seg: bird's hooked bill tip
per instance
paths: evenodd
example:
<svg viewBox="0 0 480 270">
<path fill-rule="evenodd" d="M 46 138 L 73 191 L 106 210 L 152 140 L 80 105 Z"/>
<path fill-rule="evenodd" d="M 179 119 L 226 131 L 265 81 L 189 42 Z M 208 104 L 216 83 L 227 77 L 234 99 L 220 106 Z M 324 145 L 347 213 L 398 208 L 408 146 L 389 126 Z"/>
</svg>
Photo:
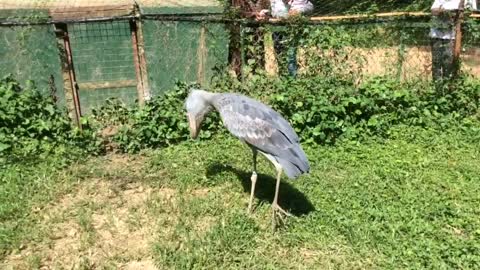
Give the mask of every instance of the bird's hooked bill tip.
<svg viewBox="0 0 480 270">
<path fill-rule="evenodd" d="M 187 112 L 187 116 L 189 124 L 190 135 L 192 139 L 196 139 L 196 138 L 198 135 L 197 125 L 195 117 L 192 114 L 188 113 Z"/>
</svg>

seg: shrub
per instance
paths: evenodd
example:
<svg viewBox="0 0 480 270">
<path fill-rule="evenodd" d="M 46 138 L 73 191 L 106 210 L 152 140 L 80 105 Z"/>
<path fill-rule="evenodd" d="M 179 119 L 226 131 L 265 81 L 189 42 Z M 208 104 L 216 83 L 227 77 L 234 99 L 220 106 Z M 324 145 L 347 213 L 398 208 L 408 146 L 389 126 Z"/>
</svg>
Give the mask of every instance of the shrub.
<svg viewBox="0 0 480 270">
<path fill-rule="evenodd" d="M 97 120 L 101 120 L 104 124 L 109 122 L 105 118 L 114 120 L 109 123 L 119 126 L 118 131 L 113 140 L 123 152 L 134 152 L 147 147 L 161 147 L 187 140 L 189 137 L 188 125 L 184 108 L 184 102 L 188 94 L 190 88 L 194 86 L 181 83 L 177 83 L 176 87 L 162 95 L 154 98 L 150 101 L 142 108 L 137 107 L 129 108 L 114 101 L 109 101 L 106 106 L 95 111 L 94 115 Z M 214 131 L 218 130 L 218 118 L 214 116 L 210 116 L 203 122 L 200 138 L 209 138 Z"/>
<path fill-rule="evenodd" d="M 340 139 L 359 140 L 363 138 L 375 136 L 385 138 L 389 136 L 391 127 L 401 124 L 407 125 L 436 127 L 440 128 L 461 122 L 462 119 L 472 116 L 469 121 L 478 117 L 480 90 L 479 82 L 465 78 L 445 87 L 445 89 L 436 89 L 434 85 L 405 83 L 382 77 L 373 78 L 356 87 L 350 80 L 317 77 L 305 79 L 301 78 L 297 79 L 283 78 L 273 79 L 257 75 L 243 82 L 222 78 L 215 81 L 211 91 L 218 92 L 239 92 L 256 98 L 270 105 L 287 118 L 305 143 L 333 144 Z M 161 147 L 187 140 L 189 136 L 188 125 L 183 104 L 191 85 L 178 83 L 175 89 L 155 98 L 143 108 L 128 108 L 112 101 L 105 107 L 95 113 L 98 120 L 102 118 L 114 119 L 111 122 L 121 126 L 114 140 L 124 152 L 133 152 L 148 147 Z M 220 124 L 218 114 L 212 112 L 202 125 L 201 138 L 209 138 L 212 134 L 226 130 Z"/>
<path fill-rule="evenodd" d="M 267 79 L 257 76 L 249 83 L 225 83 L 217 84 L 217 91 L 233 91 L 245 93 L 269 104 L 287 118 L 305 142 L 312 143 L 333 143 L 338 139 L 356 139 L 366 136 L 388 136 L 390 127 L 399 124 L 406 124 L 420 126 L 445 126 L 461 119 L 478 113 L 480 96 L 480 82 L 466 78 L 453 82 L 439 90 L 429 84 L 422 84 L 404 83 L 384 77 L 373 78 L 356 87 L 351 81 L 332 78 L 317 77 L 293 80 L 288 78 L 280 79 Z"/>
<path fill-rule="evenodd" d="M 88 120 L 82 118 L 84 130 L 81 131 L 73 126 L 65 111 L 58 108 L 52 98 L 44 95 L 32 86 L 22 87 L 10 76 L 0 79 L 0 159 L 8 158 L 12 160 L 20 159 L 25 160 L 30 158 L 34 160 L 37 157 L 43 155 L 49 155 L 53 153 L 63 153 L 71 156 L 72 152 L 81 153 L 93 153 L 99 151 L 99 142 L 96 138 L 95 134 L 90 127 Z"/>
</svg>

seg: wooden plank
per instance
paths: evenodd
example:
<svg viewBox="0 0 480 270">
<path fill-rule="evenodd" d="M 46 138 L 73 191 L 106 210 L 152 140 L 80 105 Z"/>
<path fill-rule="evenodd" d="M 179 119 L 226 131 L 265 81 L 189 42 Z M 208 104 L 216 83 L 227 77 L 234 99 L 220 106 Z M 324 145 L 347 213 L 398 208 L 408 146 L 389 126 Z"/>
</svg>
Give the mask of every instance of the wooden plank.
<svg viewBox="0 0 480 270">
<path fill-rule="evenodd" d="M 92 82 L 78 83 L 79 88 L 82 90 L 90 90 L 109 89 L 123 88 L 130 87 L 136 87 L 137 85 L 137 81 L 135 80 L 116 80 L 118 81 L 97 82 Z"/>
<path fill-rule="evenodd" d="M 118 17 L 127 16 L 131 13 L 127 12 L 121 11 L 110 11 L 108 12 L 99 12 L 91 13 L 87 12 L 77 13 L 51 13 L 51 18 L 55 21 L 61 21 L 80 20 L 98 18 L 111 18 Z"/>
<path fill-rule="evenodd" d="M 133 5 L 123 5 L 121 6 L 93 6 L 75 7 L 55 8 L 51 8 L 49 11 L 50 15 L 54 20 L 71 19 L 91 18 L 110 17 L 116 17 L 121 16 L 128 15 L 132 14 L 133 10 Z"/>
<path fill-rule="evenodd" d="M 341 16 L 319 16 L 309 17 L 309 20 L 313 22 L 324 21 L 349 20 L 356 19 L 378 18 L 403 17 L 401 16 L 410 17 L 430 17 L 432 13 L 426 12 L 385 12 L 387 13 L 364 14 L 343 15 Z M 473 13 L 468 16 L 476 19 L 480 19 L 480 13 Z M 276 19 L 272 18 L 267 21 L 275 23 L 283 21 L 281 19 Z"/>
<path fill-rule="evenodd" d="M 53 12 L 64 12 L 66 13 L 71 12 L 75 13 L 76 12 L 89 12 L 94 13 L 98 11 L 118 11 L 120 10 L 133 12 L 133 5 L 129 4 L 127 5 L 111 5 L 93 6 L 95 5 L 89 6 L 79 6 L 77 7 L 73 6 L 53 7 L 49 9 Z"/>
<path fill-rule="evenodd" d="M 322 16 L 310 17 L 309 20 L 314 22 L 317 21 L 329 21 L 342 20 L 355 19 L 374 18 L 378 18 L 399 17 L 403 16 L 416 17 L 420 17 L 431 16 L 431 13 L 423 12 L 389 12 L 387 13 L 364 14 L 347 15 L 337 16 Z M 279 22 L 283 20 L 281 19 L 277 19 L 271 18 L 273 19 L 269 19 L 269 22 Z"/>
</svg>

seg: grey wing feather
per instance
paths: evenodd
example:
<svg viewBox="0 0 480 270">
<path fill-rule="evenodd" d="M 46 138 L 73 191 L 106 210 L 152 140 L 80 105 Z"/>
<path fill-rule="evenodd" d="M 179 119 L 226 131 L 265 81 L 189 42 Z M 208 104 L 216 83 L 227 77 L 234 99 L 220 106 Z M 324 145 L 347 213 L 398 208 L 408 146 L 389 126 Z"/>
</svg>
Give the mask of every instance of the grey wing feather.
<svg viewBox="0 0 480 270">
<path fill-rule="evenodd" d="M 218 109 L 225 125 L 232 134 L 263 152 L 274 156 L 284 169 L 288 177 L 294 178 L 301 174 L 309 171 L 309 164 L 305 154 L 299 143 L 298 136 L 286 120 L 278 113 L 269 107 L 259 102 L 244 96 L 231 94 L 229 95 L 224 95 L 219 103 Z"/>
<path fill-rule="evenodd" d="M 241 113 L 249 114 L 249 110 L 245 110 L 245 104 L 250 105 L 254 109 L 250 111 L 252 115 L 259 118 L 272 123 L 277 127 L 277 129 L 284 133 L 290 141 L 295 142 L 299 142 L 299 137 L 289 123 L 277 112 L 268 106 L 253 99 L 244 96 L 240 96 L 240 100 L 241 106 L 238 102 L 236 103 L 237 107 L 236 109 Z"/>
</svg>

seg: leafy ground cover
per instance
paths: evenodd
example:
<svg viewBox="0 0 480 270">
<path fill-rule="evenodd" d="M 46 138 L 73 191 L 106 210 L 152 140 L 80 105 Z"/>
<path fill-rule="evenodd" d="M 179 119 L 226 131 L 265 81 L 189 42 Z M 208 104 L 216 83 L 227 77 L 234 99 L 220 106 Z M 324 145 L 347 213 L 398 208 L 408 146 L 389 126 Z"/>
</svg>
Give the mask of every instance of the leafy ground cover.
<svg viewBox="0 0 480 270">
<path fill-rule="evenodd" d="M 396 269 L 400 268 L 475 269 L 480 268 L 480 223 L 479 217 L 480 189 L 480 143 L 469 129 L 451 127 L 443 131 L 396 125 L 391 131 L 391 136 L 386 140 L 343 141 L 334 146 L 309 146 L 305 148 L 312 165 L 312 173 L 294 181 L 284 181 L 281 187 L 280 204 L 295 215 L 276 234 L 270 231 L 270 205 L 274 189 L 273 169 L 265 160 L 261 162 L 255 213 L 251 216 L 246 213 L 250 183 L 250 152 L 236 140 L 220 134 L 208 140 L 188 141 L 163 149 L 143 151 L 137 154 L 112 154 L 90 158 L 63 168 L 55 168 L 56 160 L 45 160 L 34 165 L 17 163 L 4 165 L 0 171 L 0 238 L 3 269 L 34 269 L 44 266 L 56 269 L 73 267 L 79 269 L 215 269 Z"/>
</svg>

